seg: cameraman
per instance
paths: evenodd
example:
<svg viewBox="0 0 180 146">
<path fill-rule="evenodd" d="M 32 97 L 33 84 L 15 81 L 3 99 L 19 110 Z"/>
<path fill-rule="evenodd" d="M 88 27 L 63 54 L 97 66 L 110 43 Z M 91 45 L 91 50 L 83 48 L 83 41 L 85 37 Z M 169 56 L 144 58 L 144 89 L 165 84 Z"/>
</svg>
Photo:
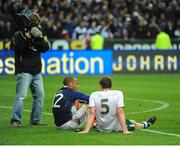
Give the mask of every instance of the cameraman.
<svg viewBox="0 0 180 146">
<path fill-rule="evenodd" d="M 21 16 L 23 21 L 22 22 L 22 26 L 17 26 L 20 27 L 24 26 L 24 30 L 16 31 L 13 38 L 12 43 L 14 49 L 15 55 L 15 74 L 17 75 L 16 92 L 16 97 L 14 103 L 12 115 L 10 123 L 12 127 L 20 127 L 21 125 L 21 116 L 23 109 L 23 103 L 28 91 L 29 86 L 33 97 L 32 112 L 31 110 L 30 124 L 33 125 L 41 125 L 41 116 L 43 107 L 44 93 L 43 81 L 41 73 L 42 64 L 41 63 L 41 52 L 43 53 L 47 51 L 49 48 L 49 43 L 44 40 L 43 37 L 42 32 L 40 29 L 40 18 L 38 14 L 36 13 L 31 13 L 30 15 L 26 16 Z"/>
</svg>

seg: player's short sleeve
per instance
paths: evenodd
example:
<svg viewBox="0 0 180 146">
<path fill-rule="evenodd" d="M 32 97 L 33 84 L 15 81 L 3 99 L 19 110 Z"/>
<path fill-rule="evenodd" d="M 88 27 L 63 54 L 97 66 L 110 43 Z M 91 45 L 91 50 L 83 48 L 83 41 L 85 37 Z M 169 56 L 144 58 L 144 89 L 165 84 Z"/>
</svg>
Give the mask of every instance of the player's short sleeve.
<svg viewBox="0 0 180 146">
<path fill-rule="evenodd" d="M 117 102 L 117 107 L 124 107 L 124 100 L 123 93 L 122 92 L 118 92 L 117 96 L 118 95 L 117 99 L 118 97 Z"/>
<path fill-rule="evenodd" d="M 89 102 L 89 107 L 91 107 L 95 106 L 95 95 L 96 97 L 95 93 L 93 93 L 90 95 Z"/>
</svg>

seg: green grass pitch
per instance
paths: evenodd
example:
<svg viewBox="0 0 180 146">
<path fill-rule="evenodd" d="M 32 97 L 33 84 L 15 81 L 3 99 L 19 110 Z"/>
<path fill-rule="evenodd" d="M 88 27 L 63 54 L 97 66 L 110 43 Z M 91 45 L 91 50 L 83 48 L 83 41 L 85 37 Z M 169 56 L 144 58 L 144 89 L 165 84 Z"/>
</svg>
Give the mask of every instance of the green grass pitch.
<svg viewBox="0 0 180 146">
<path fill-rule="evenodd" d="M 16 76 L 0 76 L 0 144 L 13 144 L 17 145 L 24 144 L 45 144 L 52 145 L 50 144 L 73 145 L 108 145 L 112 144 L 129 145 L 168 145 L 180 145 L 180 74 L 161 74 L 163 75 L 155 74 L 147 75 L 143 74 L 129 75 L 119 75 L 112 75 L 113 83 L 113 89 L 123 90 L 125 98 L 125 106 L 126 117 L 129 119 L 133 119 L 137 121 L 142 121 L 153 115 L 157 116 L 157 122 L 151 127 L 146 131 L 142 130 L 136 131 L 128 135 L 124 135 L 120 132 L 108 133 L 102 133 L 98 132 L 93 128 L 90 133 L 86 135 L 81 135 L 73 131 L 65 131 L 57 129 L 54 125 L 52 115 L 43 114 L 43 122 L 48 123 L 48 126 L 30 126 L 29 123 L 30 112 L 27 111 L 31 109 L 32 101 L 32 97 L 29 91 L 24 104 L 24 108 L 21 128 L 13 128 L 9 126 L 9 122 L 12 110 L 11 108 L 14 100 L 15 92 Z M 45 97 L 44 104 L 44 112 L 51 113 L 51 106 L 53 97 L 58 88 L 62 86 L 63 76 L 44 76 Z M 76 76 L 79 81 L 80 86 L 79 90 L 89 94 L 94 91 L 99 89 L 98 84 L 99 76 Z"/>
</svg>

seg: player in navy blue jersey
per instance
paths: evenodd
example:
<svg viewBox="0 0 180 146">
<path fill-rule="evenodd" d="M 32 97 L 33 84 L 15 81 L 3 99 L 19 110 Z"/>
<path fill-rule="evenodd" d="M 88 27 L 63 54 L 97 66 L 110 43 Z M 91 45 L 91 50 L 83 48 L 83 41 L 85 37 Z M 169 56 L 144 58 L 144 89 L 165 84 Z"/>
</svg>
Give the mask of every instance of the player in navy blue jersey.
<svg viewBox="0 0 180 146">
<path fill-rule="evenodd" d="M 75 130 L 80 129 L 84 122 L 86 121 L 88 113 L 88 109 L 87 105 L 84 104 L 81 106 L 80 102 L 87 103 L 89 102 L 89 96 L 77 91 L 78 87 L 78 82 L 76 78 L 69 76 L 63 80 L 63 81 L 64 86 L 63 87 L 59 89 L 54 98 L 53 105 L 52 109 L 54 118 L 54 122 L 56 126 L 62 129 L 71 129 Z"/>
</svg>

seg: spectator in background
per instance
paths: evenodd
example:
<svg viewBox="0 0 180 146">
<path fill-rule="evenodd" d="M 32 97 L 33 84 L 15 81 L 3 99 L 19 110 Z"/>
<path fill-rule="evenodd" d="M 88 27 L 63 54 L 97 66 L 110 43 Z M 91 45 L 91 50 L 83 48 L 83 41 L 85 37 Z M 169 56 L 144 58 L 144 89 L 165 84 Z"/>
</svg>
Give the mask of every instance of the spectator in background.
<svg viewBox="0 0 180 146">
<path fill-rule="evenodd" d="M 13 30 L 12 32 L 12 29 L 10 21 L 7 21 L 5 24 L 5 38 L 11 38 L 12 34 Z"/>
<path fill-rule="evenodd" d="M 90 42 L 90 46 L 92 50 L 102 50 L 103 48 L 104 43 L 104 39 L 102 35 L 101 36 L 100 32 L 97 31 L 96 34 L 91 37 Z"/>
<path fill-rule="evenodd" d="M 132 38 L 133 34 L 131 31 L 131 26 L 133 22 L 131 17 L 129 13 L 128 14 L 128 10 L 125 6 L 125 2 L 123 5 L 122 11 L 121 9 L 122 25 L 123 23 L 122 28 L 122 39 L 125 40 L 130 40 L 128 39 Z"/>
<path fill-rule="evenodd" d="M 5 28 L 6 30 L 5 26 L 5 22 L 2 20 L 0 20 L 0 39 L 5 39 L 6 33 Z"/>
<path fill-rule="evenodd" d="M 70 38 L 68 31 L 64 28 L 62 31 L 62 33 L 60 37 L 58 38 L 65 40 L 69 40 Z"/>
<path fill-rule="evenodd" d="M 125 22 L 122 28 L 122 39 L 124 40 L 128 40 L 132 37 L 133 33 L 132 34 L 131 30 L 130 21 L 132 20 L 127 20 L 129 21 Z"/>
<path fill-rule="evenodd" d="M 158 25 L 157 24 L 155 19 L 157 18 L 155 17 L 153 17 L 150 21 L 150 22 L 147 29 L 147 37 L 150 38 L 155 38 L 158 33 L 160 29 Z"/>
<path fill-rule="evenodd" d="M 107 21 L 106 20 L 102 20 L 100 25 L 99 28 L 101 34 L 103 38 L 113 38 L 113 35 L 110 28 L 109 29 L 109 25 Z"/>
<path fill-rule="evenodd" d="M 97 25 L 97 23 L 94 19 L 91 23 L 91 25 L 88 30 L 88 32 L 87 30 L 89 39 L 91 38 L 91 36 L 95 35 L 97 31 L 98 32 L 99 31 Z"/>
<path fill-rule="evenodd" d="M 137 28 L 133 31 L 135 31 L 135 38 L 142 39 L 146 38 L 146 27 L 144 21 L 143 17 L 142 19 L 141 17 L 138 22 Z"/>
<path fill-rule="evenodd" d="M 180 38 L 180 20 L 177 20 L 176 24 L 176 28 L 174 32 L 174 35 L 176 38 Z"/>
<path fill-rule="evenodd" d="M 69 39 L 73 38 L 72 37 L 73 31 L 73 24 L 72 17 L 72 13 L 69 13 L 66 18 L 66 27 L 69 35 Z"/>
<path fill-rule="evenodd" d="M 166 32 L 162 31 L 158 34 L 157 34 L 156 38 L 155 43 L 156 48 L 160 50 L 165 50 L 170 49 L 171 45 L 171 41 L 170 37 Z"/>
<path fill-rule="evenodd" d="M 114 38 L 121 38 L 122 36 L 122 31 L 121 33 L 122 29 L 122 24 L 121 20 L 122 22 L 121 18 L 117 19 L 118 18 L 113 18 L 112 22 L 109 27 L 110 27 L 111 33 L 112 33 Z"/>
<path fill-rule="evenodd" d="M 7 1 L 3 0 L 4 1 L 0 1 L 0 19 L 5 23 L 9 21 L 13 23 L 14 14 L 18 13 L 22 11 L 27 14 L 33 11 L 38 12 L 42 17 L 42 22 L 46 30 L 46 35 L 50 38 L 58 38 L 63 34 L 63 29 L 68 30 L 69 35 L 69 39 L 82 39 L 84 35 L 77 35 L 83 32 L 87 32 L 87 28 L 90 27 L 91 23 L 94 19 L 99 21 L 100 25 L 98 28 L 101 28 L 101 33 L 104 38 L 116 38 L 120 39 L 127 40 L 134 38 L 141 38 L 144 31 L 144 26 L 146 30 L 144 38 L 153 38 L 156 27 L 151 23 L 151 19 L 155 19 L 153 23 L 158 25 L 159 28 L 166 26 L 166 32 L 173 38 L 177 37 L 173 34 L 175 33 L 177 20 L 179 19 L 179 15 L 180 5 L 179 0 L 167 0 L 163 1 L 153 0 L 143 0 L 139 1 L 127 0 L 112 0 L 114 1 L 106 0 L 86 0 L 65 0 L 61 1 L 55 0 L 48 0 L 44 1 L 40 0 L 23 0 L 19 1 L 11 0 Z M 81 30 L 80 25 L 82 20 L 85 24 Z M 51 25 L 47 22 L 50 21 Z M 135 32 L 136 29 L 140 29 L 138 30 Z"/>
<path fill-rule="evenodd" d="M 79 39 L 84 40 L 86 36 L 87 32 L 87 29 L 85 25 L 85 21 L 81 20 L 83 21 L 80 21 L 78 26 L 75 27 L 73 34 L 73 39 Z"/>
<path fill-rule="evenodd" d="M 166 24 L 166 20 L 165 15 L 164 13 L 161 13 L 159 18 L 157 19 L 156 15 L 155 17 L 154 15 L 154 19 L 156 19 L 155 22 L 157 22 L 158 27 L 161 28 L 165 28 Z"/>
<path fill-rule="evenodd" d="M 164 31 L 172 38 L 174 37 L 174 30 L 175 32 L 173 25 L 174 24 L 170 21 L 168 21 L 166 25 L 166 27 Z"/>
<path fill-rule="evenodd" d="M 53 38 L 55 35 L 55 33 L 57 29 L 56 25 L 54 24 L 54 20 L 50 19 L 47 23 L 47 25 L 45 25 L 44 31 L 46 35 L 50 38 Z"/>
</svg>

